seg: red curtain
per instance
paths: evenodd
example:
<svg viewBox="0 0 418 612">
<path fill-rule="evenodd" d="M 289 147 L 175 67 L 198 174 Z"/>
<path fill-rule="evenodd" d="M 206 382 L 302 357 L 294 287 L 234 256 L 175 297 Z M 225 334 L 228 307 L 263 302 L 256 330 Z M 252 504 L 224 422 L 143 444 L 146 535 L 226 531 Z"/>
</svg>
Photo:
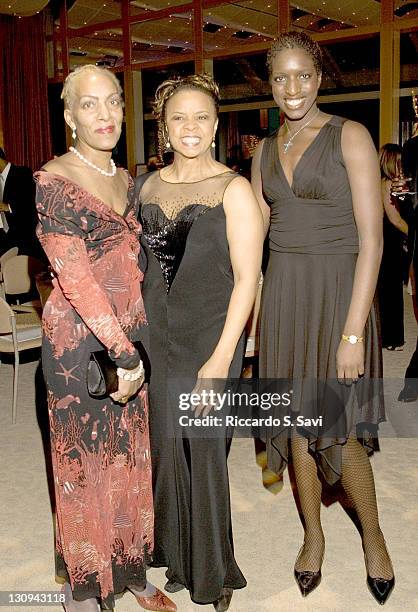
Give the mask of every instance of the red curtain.
<svg viewBox="0 0 418 612">
<path fill-rule="evenodd" d="M 4 146 L 8 159 L 15 164 L 28 166 L 35 170 L 52 156 L 49 121 L 48 104 L 46 51 L 45 17 L 42 12 L 32 17 L 15 17 L 0 15 L 0 92 Z"/>
</svg>

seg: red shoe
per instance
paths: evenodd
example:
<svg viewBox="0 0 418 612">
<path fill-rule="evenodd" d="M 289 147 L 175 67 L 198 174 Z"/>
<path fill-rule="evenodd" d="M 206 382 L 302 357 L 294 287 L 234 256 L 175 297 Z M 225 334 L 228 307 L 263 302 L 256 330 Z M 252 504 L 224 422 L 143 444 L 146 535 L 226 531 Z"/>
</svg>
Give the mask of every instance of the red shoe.
<svg viewBox="0 0 418 612">
<path fill-rule="evenodd" d="M 162 611 L 171 612 L 175 612 L 177 608 L 176 604 L 157 588 L 156 587 L 156 592 L 153 596 L 145 597 L 135 596 L 139 604 L 143 609 L 158 612 Z"/>
</svg>

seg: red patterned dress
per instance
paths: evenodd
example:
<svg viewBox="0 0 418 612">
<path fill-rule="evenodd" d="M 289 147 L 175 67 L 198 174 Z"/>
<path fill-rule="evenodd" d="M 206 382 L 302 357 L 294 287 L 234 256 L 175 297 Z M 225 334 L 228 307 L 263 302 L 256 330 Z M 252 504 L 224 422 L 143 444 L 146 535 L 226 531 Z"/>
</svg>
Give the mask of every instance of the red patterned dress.
<svg viewBox="0 0 418 612">
<path fill-rule="evenodd" d="M 146 567 L 153 549 L 153 512 L 146 389 L 123 407 L 108 398 L 99 400 L 89 397 L 86 384 L 87 366 L 91 351 L 106 348 L 118 366 L 132 368 L 139 362 L 139 357 L 131 341 L 137 338 L 139 330 L 146 322 L 140 287 L 142 273 L 138 266 L 140 225 L 137 220 L 137 206 L 133 197 L 133 182 L 129 179 L 128 202 L 124 215 L 119 215 L 98 198 L 63 176 L 42 171 L 35 174 L 37 184 L 38 236 L 54 271 L 54 289 L 44 308 L 42 361 L 47 387 L 57 512 L 56 561 L 58 574 L 70 581 L 75 600 L 100 597 L 102 608 L 114 608 L 114 594 L 122 592 L 128 584 L 144 588 Z"/>
</svg>

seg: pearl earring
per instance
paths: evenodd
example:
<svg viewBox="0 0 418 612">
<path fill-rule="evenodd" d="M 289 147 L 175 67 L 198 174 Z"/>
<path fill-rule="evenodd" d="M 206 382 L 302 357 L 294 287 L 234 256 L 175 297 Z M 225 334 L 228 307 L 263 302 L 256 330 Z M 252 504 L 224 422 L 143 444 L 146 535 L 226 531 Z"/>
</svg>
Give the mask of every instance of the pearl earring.
<svg viewBox="0 0 418 612">
<path fill-rule="evenodd" d="M 75 126 L 72 130 L 72 139 L 75 140 L 76 140 L 77 135 L 76 134 L 76 130 Z"/>
<path fill-rule="evenodd" d="M 216 146 L 215 141 L 213 138 L 211 145 L 212 148 L 215 148 Z"/>
<path fill-rule="evenodd" d="M 165 144 L 165 148 L 168 149 L 170 149 L 171 145 L 170 141 L 169 140 L 168 138 Z"/>
</svg>

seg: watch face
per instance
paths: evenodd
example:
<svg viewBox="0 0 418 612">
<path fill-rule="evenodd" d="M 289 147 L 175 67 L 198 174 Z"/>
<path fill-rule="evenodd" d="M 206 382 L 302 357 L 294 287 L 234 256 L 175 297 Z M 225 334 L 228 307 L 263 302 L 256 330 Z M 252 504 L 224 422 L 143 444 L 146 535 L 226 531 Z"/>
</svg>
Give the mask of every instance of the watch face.
<svg viewBox="0 0 418 612">
<path fill-rule="evenodd" d="M 357 336 L 353 335 L 350 335 L 348 339 L 351 344 L 356 344 L 357 340 Z"/>
</svg>

